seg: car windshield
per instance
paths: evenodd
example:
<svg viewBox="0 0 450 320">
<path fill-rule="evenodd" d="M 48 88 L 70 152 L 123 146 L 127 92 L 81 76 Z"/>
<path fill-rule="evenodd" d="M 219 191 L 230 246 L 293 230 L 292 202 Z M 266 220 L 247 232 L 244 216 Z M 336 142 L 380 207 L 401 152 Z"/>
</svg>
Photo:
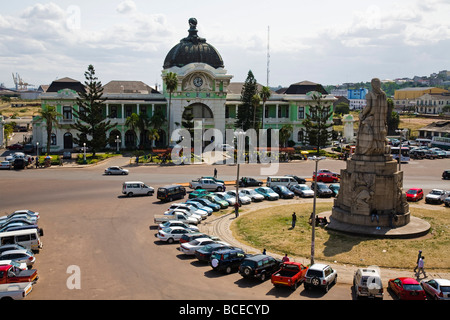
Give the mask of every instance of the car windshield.
<svg viewBox="0 0 450 320">
<path fill-rule="evenodd" d="M 302 190 L 310 190 L 310 188 L 309 187 L 305 185 L 306 186 L 299 186 L 298 188 Z"/>
<path fill-rule="evenodd" d="M 193 241 L 189 242 L 189 244 L 195 246 L 200 244 L 201 243 L 197 240 L 191 240 Z"/>
<path fill-rule="evenodd" d="M 436 195 L 440 195 L 444 193 L 443 192 L 439 190 L 432 190 L 430 194 Z"/>
<path fill-rule="evenodd" d="M 417 190 L 408 190 L 407 193 L 410 194 L 416 194 L 417 192 Z"/>
<path fill-rule="evenodd" d="M 172 229 L 169 227 L 167 227 L 161 230 L 166 233 L 171 233 Z"/>
<path fill-rule="evenodd" d="M 323 184 L 318 184 L 317 187 L 319 189 L 328 189 L 328 186 Z"/>
<path fill-rule="evenodd" d="M 421 284 L 404 284 L 404 289 L 408 291 L 419 291 L 423 290 L 421 286 L 419 285 Z"/>
<path fill-rule="evenodd" d="M 288 190 L 286 186 L 285 186 L 279 185 L 281 186 L 278 186 L 280 190 L 280 191 L 287 192 Z"/>
</svg>

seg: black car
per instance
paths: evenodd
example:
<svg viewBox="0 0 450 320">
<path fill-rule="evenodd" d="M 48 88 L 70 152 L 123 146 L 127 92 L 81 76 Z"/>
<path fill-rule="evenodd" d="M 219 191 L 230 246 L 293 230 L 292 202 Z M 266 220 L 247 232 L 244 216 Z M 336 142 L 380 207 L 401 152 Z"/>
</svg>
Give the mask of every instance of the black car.
<svg viewBox="0 0 450 320">
<path fill-rule="evenodd" d="M 285 175 L 285 176 L 294 178 L 298 183 L 299 184 L 304 184 L 306 183 L 306 179 L 293 175 Z"/>
<path fill-rule="evenodd" d="M 445 170 L 442 174 L 442 178 L 445 179 L 450 179 L 450 170 Z"/>
<path fill-rule="evenodd" d="M 294 198 L 294 193 L 287 188 L 286 186 L 280 185 L 276 185 L 272 187 L 272 190 L 277 193 L 280 197 L 281 198 L 286 199 L 290 199 Z"/>
<path fill-rule="evenodd" d="M 239 182 L 239 186 L 241 187 L 256 186 L 262 186 L 263 182 L 259 180 L 249 177 L 242 177 Z"/>
<path fill-rule="evenodd" d="M 241 263 L 246 257 L 245 253 L 242 249 L 236 248 L 231 249 L 222 249 L 212 252 L 209 264 L 212 266 L 213 270 L 218 271 L 222 271 L 228 274 L 234 270 L 238 270 Z"/>
<path fill-rule="evenodd" d="M 259 280 L 264 281 L 271 276 L 274 272 L 278 270 L 282 264 L 282 261 L 280 260 L 264 254 L 260 254 L 248 257 L 243 260 L 239 267 L 239 273 L 245 278 L 259 278 Z"/>
<path fill-rule="evenodd" d="M 320 182 L 318 182 L 317 185 L 317 197 L 332 197 L 333 195 L 333 191 L 329 188 L 327 184 Z M 314 183 L 312 183 L 311 189 L 314 191 Z"/>
<path fill-rule="evenodd" d="M 222 249 L 232 249 L 233 247 L 231 246 L 219 243 L 213 243 L 204 246 L 199 249 L 195 250 L 195 255 L 198 260 L 202 262 L 209 262 L 212 252 Z"/>
</svg>

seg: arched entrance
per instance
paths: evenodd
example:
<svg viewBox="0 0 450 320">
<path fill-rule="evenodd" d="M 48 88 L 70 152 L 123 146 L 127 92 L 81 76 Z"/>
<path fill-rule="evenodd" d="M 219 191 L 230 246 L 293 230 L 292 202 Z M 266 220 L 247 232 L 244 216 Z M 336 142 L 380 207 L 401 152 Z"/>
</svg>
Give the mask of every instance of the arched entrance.
<svg viewBox="0 0 450 320">
<path fill-rule="evenodd" d="M 64 149 L 73 149 L 73 137 L 71 133 L 70 132 L 66 132 L 64 135 L 63 139 Z"/>
<path fill-rule="evenodd" d="M 130 147 L 132 148 L 136 147 L 136 134 L 134 131 L 130 130 L 128 130 L 125 134 L 125 145 L 126 147 Z"/>
</svg>

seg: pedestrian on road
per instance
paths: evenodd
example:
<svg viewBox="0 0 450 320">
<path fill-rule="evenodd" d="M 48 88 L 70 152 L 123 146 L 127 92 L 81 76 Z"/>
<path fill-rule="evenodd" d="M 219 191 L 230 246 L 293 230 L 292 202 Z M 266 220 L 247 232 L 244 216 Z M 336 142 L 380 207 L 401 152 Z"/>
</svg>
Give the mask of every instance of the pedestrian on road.
<svg viewBox="0 0 450 320">
<path fill-rule="evenodd" d="M 427 278 L 427 276 L 424 270 L 424 259 L 425 257 L 423 256 L 419 259 L 418 264 L 418 272 L 416 273 L 416 277 L 419 278 L 421 272 L 422 274 L 423 272 L 424 277 Z"/>
<path fill-rule="evenodd" d="M 414 272 L 417 273 L 417 271 L 420 258 L 421 260 L 422 254 L 422 250 L 419 250 L 419 252 L 416 263 L 416 267 L 414 268 Z"/>
<path fill-rule="evenodd" d="M 217 170 L 218 169 L 214 168 L 214 178 L 217 178 Z"/>
<path fill-rule="evenodd" d="M 40 167 L 39 166 L 39 158 L 37 155 L 36 160 L 36 168 Z"/>
<path fill-rule="evenodd" d="M 292 228 L 295 228 L 296 221 L 297 219 L 295 211 L 292 215 Z"/>
</svg>

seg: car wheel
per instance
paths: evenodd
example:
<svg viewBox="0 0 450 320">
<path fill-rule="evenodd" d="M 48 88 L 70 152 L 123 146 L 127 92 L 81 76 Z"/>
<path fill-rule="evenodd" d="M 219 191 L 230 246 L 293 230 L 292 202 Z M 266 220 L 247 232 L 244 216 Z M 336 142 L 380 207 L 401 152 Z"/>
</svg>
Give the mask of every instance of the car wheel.
<svg viewBox="0 0 450 320">
<path fill-rule="evenodd" d="M 132 197 L 133 195 L 132 191 L 131 193 L 130 191 L 127 195 L 128 197 Z"/>
<path fill-rule="evenodd" d="M 260 279 L 263 283 L 266 279 L 266 274 L 267 273 L 263 272 L 260 277 Z"/>
<path fill-rule="evenodd" d="M 152 196 L 153 194 L 150 190 L 147 194 L 148 196 Z"/>
<path fill-rule="evenodd" d="M 318 287 L 320 284 L 320 279 L 318 277 L 314 277 L 313 279 L 312 277 L 311 283 L 314 287 Z"/>
<path fill-rule="evenodd" d="M 218 187 L 217 190 L 218 192 L 222 192 L 223 190 L 223 188 L 222 187 Z"/>
<path fill-rule="evenodd" d="M 122 175 L 126 175 L 127 173 L 126 172 L 122 172 Z"/>
<path fill-rule="evenodd" d="M 227 266 L 225 270 L 226 274 L 230 274 L 232 270 L 231 266 L 228 266 L 228 268 Z"/>
<path fill-rule="evenodd" d="M 174 239 L 172 238 L 170 238 L 166 241 L 170 244 L 172 244 L 174 241 Z"/>
<path fill-rule="evenodd" d="M 248 277 L 248 275 L 249 277 L 251 273 L 251 269 L 248 267 L 246 267 L 243 272 L 244 272 L 244 275 Z"/>
</svg>

